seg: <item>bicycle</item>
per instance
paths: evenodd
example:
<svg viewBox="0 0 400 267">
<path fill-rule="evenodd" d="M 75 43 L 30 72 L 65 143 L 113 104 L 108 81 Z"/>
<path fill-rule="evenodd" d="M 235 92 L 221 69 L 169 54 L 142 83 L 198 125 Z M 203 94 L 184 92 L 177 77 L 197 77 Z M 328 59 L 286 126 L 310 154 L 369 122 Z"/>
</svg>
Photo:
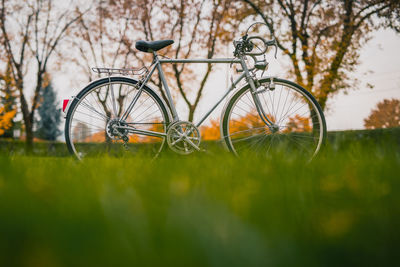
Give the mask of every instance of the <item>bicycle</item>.
<svg viewBox="0 0 400 267">
<path fill-rule="evenodd" d="M 189 154 L 200 149 L 201 136 L 199 128 L 209 115 L 231 94 L 221 114 L 220 126 L 221 138 L 230 151 L 237 155 L 246 154 L 247 152 L 266 155 L 278 151 L 298 151 L 311 159 L 318 153 L 326 137 L 326 123 L 322 109 L 311 93 L 295 83 L 275 77 L 263 76 L 269 65 L 264 55 L 270 47 L 275 47 L 275 59 L 277 50 L 276 39 L 266 40 L 260 36 L 249 36 L 248 32 L 255 23 L 248 28 L 245 35 L 234 43 L 234 58 L 198 59 L 173 59 L 159 58 L 158 51 L 172 44 L 174 40 L 146 41 L 137 41 L 135 46 L 139 51 L 153 54 L 153 62 L 149 68 L 145 67 L 138 69 L 92 68 L 96 73 L 104 73 L 109 76 L 92 82 L 71 99 L 64 101 L 63 111 L 66 113 L 65 136 L 69 151 L 79 159 L 87 156 L 105 153 L 115 155 L 136 154 L 140 152 L 156 156 L 163 150 L 166 142 L 173 151 L 182 154 Z M 214 63 L 235 64 L 241 67 L 238 71 L 240 75 L 233 81 L 224 94 L 202 118 L 196 123 L 180 120 L 176 109 L 161 64 L 175 64 L 177 63 Z M 157 68 L 166 97 L 167 104 L 161 96 L 147 84 Z M 127 75 L 139 75 L 139 79 L 124 77 Z M 245 83 L 241 88 L 235 89 L 243 79 Z M 248 59 L 252 59 L 255 63 L 250 67 Z M 258 71 L 262 71 L 261 77 L 257 77 Z M 263 55 L 263 60 L 257 57 Z"/>
</svg>

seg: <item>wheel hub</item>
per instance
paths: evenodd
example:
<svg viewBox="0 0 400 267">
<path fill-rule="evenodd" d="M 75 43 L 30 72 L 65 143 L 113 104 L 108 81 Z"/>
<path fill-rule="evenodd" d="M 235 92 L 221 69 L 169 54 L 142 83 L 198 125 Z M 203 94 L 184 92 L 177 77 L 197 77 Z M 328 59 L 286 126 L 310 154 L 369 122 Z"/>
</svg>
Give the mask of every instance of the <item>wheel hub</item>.
<svg viewBox="0 0 400 267">
<path fill-rule="evenodd" d="M 272 133 L 274 133 L 278 132 L 280 129 L 279 125 L 273 124 L 269 127 Z"/>
<path fill-rule="evenodd" d="M 120 121 L 117 119 L 112 119 L 107 123 L 106 130 L 108 137 L 109 137 L 114 140 L 124 139 L 124 137 L 126 137 L 128 132 L 127 129 L 121 129 L 120 126 L 125 126 L 125 123 Z"/>
</svg>

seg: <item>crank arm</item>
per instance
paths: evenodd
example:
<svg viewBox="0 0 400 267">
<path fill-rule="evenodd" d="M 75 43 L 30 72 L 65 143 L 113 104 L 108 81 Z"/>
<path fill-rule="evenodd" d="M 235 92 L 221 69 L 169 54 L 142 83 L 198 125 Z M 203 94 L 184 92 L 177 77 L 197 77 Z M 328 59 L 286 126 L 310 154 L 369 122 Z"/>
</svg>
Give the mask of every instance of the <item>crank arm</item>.
<svg viewBox="0 0 400 267">
<path fill-rule="evenodd" d="M 199 146 L 195 145 L 190 139 L 186 138 L 185 137 L 185 141 L 188 141 L 186 142 L 198 151 L 200 151 L 200 150 Z"/>
</svg>

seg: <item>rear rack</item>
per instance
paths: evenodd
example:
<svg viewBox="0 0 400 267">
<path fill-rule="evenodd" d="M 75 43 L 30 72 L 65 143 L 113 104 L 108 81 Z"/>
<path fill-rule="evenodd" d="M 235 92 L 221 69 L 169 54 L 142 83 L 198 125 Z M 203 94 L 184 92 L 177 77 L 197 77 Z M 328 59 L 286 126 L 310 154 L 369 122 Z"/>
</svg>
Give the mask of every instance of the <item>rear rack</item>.
<svg viewBox="0 0 400 267">
<path fill-rule="evenodd" d="M 105 73 L 109 75 L 115 74 L 126 75 L 142 75 L 148 72 L 148 71 L 147 67 L 144 67 L 136 69 L 130 68 L 131 69 L 125 68 L 115 68 L 93 67 L 92 70 L 93 72 L 100 73 Z"/>
</svg>

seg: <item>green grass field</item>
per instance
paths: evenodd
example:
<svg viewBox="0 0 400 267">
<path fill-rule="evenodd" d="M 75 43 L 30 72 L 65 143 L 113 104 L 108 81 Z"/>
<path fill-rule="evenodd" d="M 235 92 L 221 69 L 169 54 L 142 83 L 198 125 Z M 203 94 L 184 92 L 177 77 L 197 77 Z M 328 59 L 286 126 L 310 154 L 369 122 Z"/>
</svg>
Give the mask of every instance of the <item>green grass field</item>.
<svg viewBox="0 0 400 267">
<path fill-rule="evenodd" d="M 319 157 L 309 164 L 299 156 L 278 156 L 266 159 L 254 158 L 236 158 L 217 149 L 210 154 L 202 153 L 183 157 L 167 153 L 154 161 L 141 157 L 127 159 L 105 158 L 94 158 L 78 162 L 69 157 L 29 156 L 18 153 L 3 153 L 0 160 L 0 266 L 393 266 L 398 260 L 400 232 L 400 134 L 386 133 L 375 137 L 367 138 L 359 133 L 336 134 Z"/>
</svg>

